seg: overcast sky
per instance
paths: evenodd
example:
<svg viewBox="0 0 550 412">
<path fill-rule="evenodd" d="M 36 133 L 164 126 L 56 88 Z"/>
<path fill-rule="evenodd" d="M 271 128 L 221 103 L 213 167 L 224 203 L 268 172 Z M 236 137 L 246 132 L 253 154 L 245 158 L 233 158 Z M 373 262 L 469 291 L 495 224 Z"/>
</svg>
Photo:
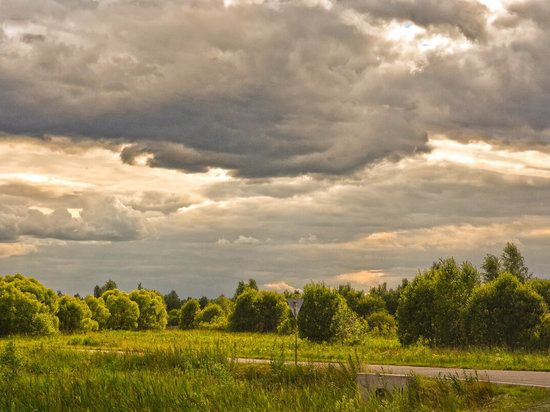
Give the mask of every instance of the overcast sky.
<svg viewBox="0 0 550 412">
<path fill-rule="evenodd" d="M 453 256 L 480 266 L 486 253 L 499 254 L 507 241 L 515 242 L 526 258 L 528 267 L 539 277 L 550 278 L 550 4 L 545 0 L 73 0 L 0 0 L 0 275 L 20 272 L 67 293 L 91 294 L 94 285 L 113 278 L 122 289 L 133 290 L 138 282 L 165 293 L 174 288 L 182 297 L 231 295 L 240 279 L 255 278 L 262 289 L 300 288 L 313 279 L 335 286 L 347 282 L 364 289 L 385 282 L 391 287 L 442 257 Z"/>
</svg>

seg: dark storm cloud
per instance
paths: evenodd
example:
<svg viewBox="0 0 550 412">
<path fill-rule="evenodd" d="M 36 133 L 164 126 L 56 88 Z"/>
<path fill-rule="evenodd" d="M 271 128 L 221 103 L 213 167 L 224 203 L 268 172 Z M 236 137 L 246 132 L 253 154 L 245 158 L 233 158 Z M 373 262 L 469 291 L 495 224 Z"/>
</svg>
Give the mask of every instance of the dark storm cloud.
<svg viewBox="0 0 550 412">
<path fill-rule="evenodd" d="M 0 10 L 4 24 L 0 44 L 7 52 L 0 55 L 0 131 L 33 135 L 58 134 L 128 143 L 121 154 L 121 160 L 130 164 L 147 155 L 149 165 L 199 173 L 215 166 L 232 170 L 234 175 L 248 177 L 292 176 L 311 173 L 345 175 L 386 158 L 394 160 L 427 150 L 427 133 L 438 131 L 461 137 L 473 133 L 488 139 L 549 143 L 550 99 L 548 25 L 543 23 L 547 7 L 539 1 L 511 4 L 509 11 L 491 23 L 489 9 L 474 1 L 343 1 L 326 8 L 299 2 L 283 2 L 225 7 L 220 0 L 199 2 L 168 0 L 159 2 L 127 1 L 96 2 L 43 1 L 33 8 L 31 2 L 3 2 Z M 451 41 L 468 42 L 466 49 L 429 51 L 414 59 L 404 42 L 386 38 L 388 23 L 397 21 L 404 25 L 408 20 L 426 29 L 423 40 L 429 44 L 431 34 L 447 36 Z M 349 10 L 361 14 L 371 26 L 371 31 L 361 30 L 344 17 Z"/>
</svg>

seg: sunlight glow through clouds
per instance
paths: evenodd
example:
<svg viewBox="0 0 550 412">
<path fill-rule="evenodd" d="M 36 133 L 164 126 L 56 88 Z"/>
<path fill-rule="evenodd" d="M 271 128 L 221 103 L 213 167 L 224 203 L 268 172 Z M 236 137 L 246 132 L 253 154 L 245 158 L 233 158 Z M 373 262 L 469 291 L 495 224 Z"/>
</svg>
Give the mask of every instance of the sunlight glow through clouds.
<svg viewBox="0 0 550 412">
<path fill-rule="evenodd" d="M 351 273 L 341 274 L 336 276 L 336 280 L 340 282 L 347 282 L 356 283 L 356 284 L 373 286 L 381 283 L 382 282 L 381 278 L 383 278 L 385 274 L 382 270 L 363 270 L 362 271 Z"/>
<path fill-rule="evenodd" d="M 450 140 L 440 136 L 435 136 L 430 139 L 428 144 L 433 150 L 423 157 L 430 163 L 436 164 L 442 162 L 448 162 L 460 164 L 469 167 L 508 174 L 535 177 L 550 178 L 550 154 L 532 150 L 526 151 L 516 151 L 500 149 L 494 149 L 490 144 L 483 142 L 473 142 L 465 144 Z"/>
</svg>

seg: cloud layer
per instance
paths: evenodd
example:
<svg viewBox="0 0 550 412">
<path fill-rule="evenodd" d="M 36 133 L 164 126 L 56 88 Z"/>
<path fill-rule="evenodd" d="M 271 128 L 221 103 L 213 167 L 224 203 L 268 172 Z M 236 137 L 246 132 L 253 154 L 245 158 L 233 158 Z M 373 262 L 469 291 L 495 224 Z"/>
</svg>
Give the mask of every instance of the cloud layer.
<svg viewBox="0 0 550 412">
<path fill-rule="evenodd" d="M 1 5 L 0 58 L 1 100 L 0 131 L 38 135 L 59 134 L 126 141 L 121 159 L 130 164 L 147 155 L 149 165 L 198 172 L 219 167 L 247 177 L 290 176 L 310 173 L 345 174 L 386 158 L 394 160 L 427 149 L 427 135 L 439 130 L 464 140 L 476 135 L 485 139 L 526 140 L 548 144 L 548 58 L 548 28 L 543 18 L 548 12 L 544 3 L 533 1 L 507 4 L 496 12 L 472 0 L 441 2 L 426 0 L 387 2 L 382 0 L 325 2 L 239 2 L 166 0 L 161 2 L 113 1 L 51 1 L 31 2 L 10 0 Z"/>
</svg>

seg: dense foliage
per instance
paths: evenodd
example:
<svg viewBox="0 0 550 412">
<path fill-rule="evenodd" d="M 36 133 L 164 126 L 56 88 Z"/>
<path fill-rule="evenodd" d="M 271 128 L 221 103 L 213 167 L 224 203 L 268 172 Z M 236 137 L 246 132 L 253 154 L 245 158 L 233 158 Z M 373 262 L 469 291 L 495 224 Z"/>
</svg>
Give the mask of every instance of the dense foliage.
<svg viewBox="0 0 550 412">
<path fill-rule="evenodd" d="M 515 276 L 505 272 L 491 282 L 484 285 L 475 290 L 464 312 L 465 331 L 469 343 L 492 346 L 525 347 L 529 345 L 534 330 L 541 323 L 541 319 L 547 308 L 541 296 L 524 284 Z"/>
<path fill-rule="evenodd" d="M 404 344 L 414 343 L 420 339 L 426 340 L 434 345 L 452 346 L 463 343 L 463 337 L 461 321 L 461 314 L 472 292 L 480 283 L 479 275 L 473 266 L 468 262 L 458 265 L 453 258 L 449 258 L 435 263 L 430 270 L 418 274 L 413 281 L 406 287 L 401 296 L 397 312 L 398 328 L 398 336 Z"/>
<path fill-rule="evenodd" d="M 58 308 L 57 296 L 52 289 L 47 289 L 39 282 L 33 278 L 27 278 L 19 274 L 13 276 L 7 275 L 4 278 L 0 277 L 0 335 L 16 333 L 31 333 L 47 335 L 55 332 L 58 328 L 59 321 L 56 315 Z"/>
<path fill-rule="evenodd" d="M 74 297 L 64 296 L 59 299 L 59 309 L 57 315 L 59 319 L 59 330 L 69 332 L 79 330 L 85 331 L 90 330 L 96 331 L 99 329 L 98 322 L 92 319 L 92 312 L 85 301 Z"/>
</svg>

